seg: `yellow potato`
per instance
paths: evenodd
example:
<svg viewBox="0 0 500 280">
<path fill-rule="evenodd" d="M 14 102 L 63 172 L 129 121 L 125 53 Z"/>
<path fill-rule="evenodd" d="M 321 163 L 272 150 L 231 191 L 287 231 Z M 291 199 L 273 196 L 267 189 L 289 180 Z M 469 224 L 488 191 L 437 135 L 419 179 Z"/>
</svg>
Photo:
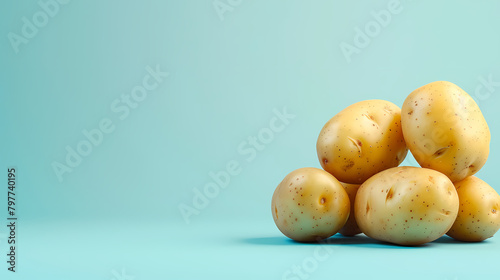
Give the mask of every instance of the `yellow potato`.
<svg viewBox="0 0 500 280">
<path fill-rule="evenodd" d="M 441 172 L 448 176 L 454 183 L 478 172 L 488 159 L 490 140 L 490 132 L 487 124 L 478 106 L 472 98 L 458 86 L 450 82 L 438 81 L 426 85 L 415 90 L 406 99 L 402 107 L 401 121 L 406 144 L 419 164 L 423 167 L 430 168 Z"/>
<path fill-rule="evenodd" d="M 294 171 L 287 175 L 277 187 L 273 195 L 271 208 L 274 221 L 278 228 L 284 235 L 294 240 L 304 242 L 316 241 L 327 238 L 338 232 L 347 221 L 349 214 L 350 202 L 346 192 L 338 180 L 325 171 L 315 168 L 302 168 Z"/>
<path fill-rule="evenodd" d="M 348 195 L 350 202 L 350 212 L 349 217 L 345 225 L 340 229 L 339 233 L 340 233 L 345 236 L 353 236 L 358 234 L 362 232 L 359 228 L 355 219 L 354 210 L 354 203 L 357 191 L 361 185 L 357 184 L 350 184 L 341 182 L 342 185 L 346 191 Z"/>
<path fill-rule="evenodd" d="M 443 235 L 449 230 L 456 218 L 459 206 L 458 195 L 452 182 L 444 174 L 430 169 L 413 167 L 396 167 L 381 172 L 375 175 L 362 184 L 357 193 L 355 201 L 355 217 L 359 227 L 366 235 L 375 239 L 402 245 L 418 245 L 435 240 Z"/>
<path fill-rule="evenodd" d="M 463 241 L 482 241 L 493 236 L 500 228 L 500 196 L 492 187 L 482 180 L 474 176 L 470 176 L 463 180 L 455 183 L 460 202 L 458 215 L 453 225 L 447 234 L 455 239 Z"/>
<path fill-rule="evenodd" d="M 354 184 L 360 184 L 373 175 L 383 170 L 397 166 L 403 161 L 407 153 L 407 149 L 404 140 L 401 127 L 401 109 L 390 102 L 382 100 L 368 100 L 356 103 L 344 109 L 328 121 L 322 129 L 317 141 L 317 154 L 322 167 L 342 182 Z"/>
</svg>

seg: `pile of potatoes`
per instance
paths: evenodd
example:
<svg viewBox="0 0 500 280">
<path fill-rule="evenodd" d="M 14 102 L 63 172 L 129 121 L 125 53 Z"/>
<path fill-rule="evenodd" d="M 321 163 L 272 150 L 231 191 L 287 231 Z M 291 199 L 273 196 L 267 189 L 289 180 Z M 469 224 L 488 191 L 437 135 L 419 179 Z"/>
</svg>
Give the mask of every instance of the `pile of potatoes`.
<svg viewBox="0 0 500 280">
<path fill-rule="evenodd" d="M 323 169 L 313 168 L 301 168 L 289 173 L 277 187 L 272 198 L 272 215 L 277 226 L 282 233 L 291 239 L 302 242 L 320 241 L 339 232 L 347 237 L 361 233 L 378 240 L 403 245 L 420 245 L 437 239 L 445 234 L 462 241 L 481 241 L 493 236 L 500 227 L 500 197 L 494 189 L 485 182 L 473 175 L 480 170 L 488 158 L 490 142 L 490 130 L 477 104 L 465 91 L 451 82 L 437 81 L 418 88 L 407 97 L 401 109 L 391 102 L 382 100 L 369 100 L 356 103 L 344 109 L 328 121 L 321 130 L 316 145 L 318 158 Z M 421 167 L 399 166 L 407 156 L 408 148 Z"/>
</svg>

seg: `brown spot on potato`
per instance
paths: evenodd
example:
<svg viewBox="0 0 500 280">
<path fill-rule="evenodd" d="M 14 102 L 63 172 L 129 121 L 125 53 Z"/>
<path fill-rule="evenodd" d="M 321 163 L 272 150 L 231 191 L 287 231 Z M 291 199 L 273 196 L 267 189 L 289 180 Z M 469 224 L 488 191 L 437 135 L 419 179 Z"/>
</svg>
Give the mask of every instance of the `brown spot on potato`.
<svg viewBox="0 0 500 280">
<path fill-rule="evenodd" d="M 352 160 L 347 160 L 345 165 L 342 167 L 344 171 L 346 171 L 350 169 L 354 166 L 354 161 Z"/>
<path fill-rule="evenodd" d="M 278 211 L 276 205 L 275 207 L 275 211 L 276 219 L 278 219 Z"/>
<path fill-rule="evenodd" d="M 393 187 L 391 187 L 388 191 L 386 197 L 386 202 L 391 199 L 393 198 L 394 190 L 393 192 Z"/>
<path fill-rule="evenodd" d="M 354 139 L 350 137 L 347 138 L 353 143 L 353 145 L 357 148 L 358 156 L 361 157 L 362 153 L 362 142 L 358 139 Z"/>
<path fill-rule="evenodd" d="M 448 149 L 450 148 L 448 147 L 444 147 L 442 148 L 441 148 L 435 151 L 433 155 L 435 157 L 439 157 L 443 155 L 447 150 Z"/>
<path fill-rule="evenodd" d="M 363 114 L 363 116 L 373 121 L 374 119 L 375 118 L 371 115 L 367 114 Z"/>
<path fill-rule="evenodd" d="M 320 200 L 320 204 L 323 204 L 321 205 L 325 204 L 326 200 L 323 196 Z"/>
<path fill-rule="evenodd" d="M 450 189 L 449 187 L 447 191 L 448 195 L 452 195 L 452 192 L 453 190 L 451 186 Z"/>
<path fill-rule="evenodd" d="M 328 164 L 328 159 L 327 158 L 323 158 L 322 160 L 325 166 L 326 165 Z"/>
</svg>

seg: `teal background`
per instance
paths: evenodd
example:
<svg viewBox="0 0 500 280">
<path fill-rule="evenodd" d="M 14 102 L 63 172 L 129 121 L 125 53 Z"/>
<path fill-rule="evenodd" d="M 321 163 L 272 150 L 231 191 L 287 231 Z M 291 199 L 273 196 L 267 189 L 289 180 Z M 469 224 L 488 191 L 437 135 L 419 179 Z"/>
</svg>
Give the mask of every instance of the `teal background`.
<svg viewBox="0 0 500 280">
<path fill-rule="evenodd" d="M 228 1 L 234 4 L 220 19 L 211 1 L 74 1 L 59 5 L 59 11 L 16 53 L 8 38 L 9 31 L 20 35 L 24 17 L 30 18 L 42 8 L 34 1 L 1 1 L 0 6 L 0 126 L 2 133 L 0 152 L 1 177 L 6 178 L 8 166 L 18 168 L 18 273 L 7 272 L 6 188 L 0 192 L 0 279 L 233 279 L 303 279 L 298 276 L 283 278 L 286 271 L 312 257 L 320 245 L 296 244 L 286 239 L 274 225 L 270 211 L 270 200 L 275 187 L 288 172 L 304 166 L 319 167 L 315 149 L 316 138 L 324 123 L 344 107 L 364 99 L 386 99 L 400 106 L 411 90 L 436 80 L 451 80 L 475 97 L 490 127 L 492 137 L 490 158 L 478 175 L 500 192 L 499 167 L 499 85 L 475 95 L 482 78 L 500 82 L 499 1 L 400 1 L 402 10 L 348 63 L 339 46 L 341 42 L 352 44 L 356 28 L 362 28 L 374 18 L 371 13 L 386 9 L 388 1 Z M 498 277 L 496 266 L 500 248 L 499 236 L 478 244 L 457 243 L 446 237 L 421 247 L 407 248 L 383 244 L 362 236 L 347 240 L 337 236 L 327 246 L 333 250 L 313 271 L 307 273 L 307 279 L 480 279 Z M 52 169 L 53 161 L 64 163 L 67 145 L 74 148 L 84 137 L 81 130 L 97 128 L 103 118 L 111 119 L 116 128 L 60 182 Z M 187 224 L 179 211 L 179 204 L 192 205 L 194 187 L 200 190 L 212 180 L 208 173 L 222 171 L 230 160 L 238 161 L 241 172 Z M 109 108 L 113 101 L 142 83 L 147 65 L 171 74 L 123 121 Z M 250 161 L 237 149 L 240 144 L 269 126 L 275 110 L 284 109 L 296 117 Z M 415 165 L 415 161 L 409 156 L 404 164 Z"/>
</svg>

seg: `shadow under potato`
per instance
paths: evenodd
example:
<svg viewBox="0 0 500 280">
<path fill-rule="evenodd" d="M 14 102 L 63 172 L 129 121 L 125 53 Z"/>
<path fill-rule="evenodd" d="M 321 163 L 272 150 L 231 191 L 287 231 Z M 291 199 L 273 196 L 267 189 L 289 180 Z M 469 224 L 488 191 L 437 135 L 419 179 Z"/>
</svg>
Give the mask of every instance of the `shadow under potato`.
<svg viewBox="0 0 500 280">
<path fill-rule="evenodd" d="M 337 234 L 329 238 L 318 242 L 298 242 L 290 239 L 284 236 L 264 237 L 246 238 L 242 240 L 245 243 L 256 245 L 276 245 L 281 246 L 285 245 L 292 246 L 298 246 L 337 245 L 345 245 L 377 248 L 388 247 L 396 249 L 400 248 L 400 249 L 423 248 L 431 246 L 434 244 L 478 244 L 478 242 L 465 242 L 456 240 L 448 236 L 443 236 L 432 242 L 416 246 L 404 246 L 376 240 L 369 237 L 363 234 L 359 234 L 351 237 L 344 236 L 340 234 Z M 488 243 L 488 241 L 479 242 L 480 243 Z"/>
<path fill-rule="evenodd" d="M 378 245 L 399 246 L 388 243 L 383 242 L 370 238 L 363 234 L 358 235 L 351 237 L 347 237 L 340 234 L 337 234 L 327 239 L 317 242 L 301 242 L 295 241 L 284 236 L 268 237 L 247 238 L 242 240 L 245 243 L 257 245 L 271 245 L 306 246 L 329 245 Z"/>
<path fill-rule="evenodd" d="M 359 234 L 354 236 L 345 236 L 341 234 L 337 234 L 329 238 L 320 242 L 321 244 L 328 245 L 346 245 L 363 247 L 372 248 L 380 248 L 387 247 L 395 249 L 421 248 L 429 246 L 429 244 L 425 244 L 414 246 L 405 246 L 377 240 L 369 237 L 363 234 Z"/>
<path fill-rule="evenodd" d="M 449 236 L 445 235 L 443 236 L 432 242 L 432 243 L 449 244 L 487 244 L 491 241 L 487 239 L 483 241 L 478 242 L 474 242 L 464 241 L 457 240 Z"/>
</svg>

